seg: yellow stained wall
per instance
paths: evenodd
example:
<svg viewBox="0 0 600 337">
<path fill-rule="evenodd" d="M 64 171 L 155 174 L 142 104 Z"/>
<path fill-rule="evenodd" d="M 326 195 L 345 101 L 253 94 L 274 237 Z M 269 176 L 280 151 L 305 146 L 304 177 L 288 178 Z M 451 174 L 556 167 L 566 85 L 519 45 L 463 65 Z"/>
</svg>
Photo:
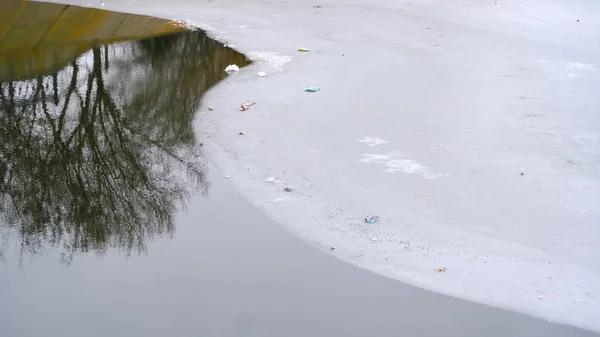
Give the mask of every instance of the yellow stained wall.
<svg viewBox="0 0 600 337">
<path fill-rule="evenodd" d="M 135 15 L 72 6 L 16 0 L 4 0 L 0 14 L 0 80 L 8 79 L 10 73 L 14 79 L 51 72 L 61 68 L 91 48 L 91 41 L 95 40 L 99 44 L 104 44 L 159 35 L 184 30 L 181 26 L 167 20 Z"/>
</svg>

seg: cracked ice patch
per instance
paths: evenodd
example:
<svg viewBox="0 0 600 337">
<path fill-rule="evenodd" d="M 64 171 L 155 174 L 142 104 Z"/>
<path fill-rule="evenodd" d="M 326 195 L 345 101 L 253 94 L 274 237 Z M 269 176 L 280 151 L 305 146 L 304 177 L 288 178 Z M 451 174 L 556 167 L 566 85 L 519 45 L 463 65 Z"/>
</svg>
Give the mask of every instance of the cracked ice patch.
<svg viewBox="0 0 600 337">
<path fill-rule="evenodd" d="M 360 162 L 369 163 L 374 163 L 384 167 L 384 172 L 395 173 L 400 172 L 408 174 L 419 174 L 426 179 L 433 179 L 449 175 L 447 174 L 439 174 L 431 172 L 429 167 L 421 164 L 414 160 L 402 158 L 401 152 L 390 152 L 392 153 L 380 154 L 364 154 Z"/>
<path fill-rule="evenodd" d="M 357 142 L 363 143 L 367 145 L 368 146 L 372 147 L 384 144 L 387 144 L 388 142 L 382 139 L 375 138 L 366 136 L 359 139 L 357 139 Z"/>
</svg>

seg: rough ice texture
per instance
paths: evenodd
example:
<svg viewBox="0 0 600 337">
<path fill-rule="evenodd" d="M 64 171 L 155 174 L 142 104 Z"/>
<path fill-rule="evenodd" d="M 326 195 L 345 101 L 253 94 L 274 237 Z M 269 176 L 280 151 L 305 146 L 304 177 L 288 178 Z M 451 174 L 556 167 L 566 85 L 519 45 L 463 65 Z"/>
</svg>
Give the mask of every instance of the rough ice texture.
<svg viewBox="0 0 600 337">
<path fill-rule="evenodd" d="M 595 330 L 600 330 L 600 118 L 600 4 L 592 1 L 501 0 L 497 1 L 331 1 L 207 1 L 175 0 L 165 6 L 164 0 L 130 1 L 103 0 L 104 8 L 185 20 L 199 25 L 219 39 L 262 61 L 235 74 L 205 96 L 204 104 L 213 106 L 214 112 L 200 116 L 197 126 L 215 161 L 245 196 L 286 228 L 325 250 L 334 244 L 338 257 L 375 272 L 432 290 Z M 259 102 L 248 111 L 240 114 L 237 108 L 247 97 Z M 294 189 L 293 193 L 282 192 L 281 184 L 264 182 L 269 176 Z M 365 215 L 380 215 L 381 221 L 371 225 L 364 222 Z M 302 89 L 310 85 L 321 87 L 320 93 L 306 94 Z M 271 73 L 267 80 L 255 77 L 257 70 Z M 311 53 L 297 53 L 299 46 L 310 48 Z M 100 7 L 100 0 L 87 5 Z M 236 136 L 242 128 L 247 136 Z"/>
</svg>

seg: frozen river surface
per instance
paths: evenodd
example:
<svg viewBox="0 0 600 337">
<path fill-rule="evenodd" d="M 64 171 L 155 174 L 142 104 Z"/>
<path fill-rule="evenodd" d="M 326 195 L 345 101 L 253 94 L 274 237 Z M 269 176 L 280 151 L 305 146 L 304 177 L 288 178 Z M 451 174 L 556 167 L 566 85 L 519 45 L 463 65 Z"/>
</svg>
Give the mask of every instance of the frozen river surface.
<svg viewBox="0 0 600 337">
<path fill-rule="evenodd" d="M 206 95 L 204 102 L 215 109 L 201 116 L 196 123 L 203 123 L 202 135 L 215 162 L 247 198 L 288 229 L 325 250 L 336 247 L 332 254 L 364 268 L 428 289 L 569 324 L 600 330 L 600 100 L 600 3 L 590 0 L 560 1 L 350 1 L 190 1 L 126 1 L 107 0 L 93 2 L 71 1 L 75 4 L 190 21 L 258 61 L 236 73 Z M 246 112 L 238 112 L 239 104 L 249 98 L 259 102 Z M 369 215 L 380 215 L 381 221 L 367 225 L 363 219 Z M 308 85 L 322 88 L 317 94 L 302 91 Z M 308 47 L 312 52 L 298 53 L 297 47 Z M 264 79 L 256 76 L 258 70 L 268 73 Z M 294 191 L 281 194 L 286 185 Z"/>
</svg>

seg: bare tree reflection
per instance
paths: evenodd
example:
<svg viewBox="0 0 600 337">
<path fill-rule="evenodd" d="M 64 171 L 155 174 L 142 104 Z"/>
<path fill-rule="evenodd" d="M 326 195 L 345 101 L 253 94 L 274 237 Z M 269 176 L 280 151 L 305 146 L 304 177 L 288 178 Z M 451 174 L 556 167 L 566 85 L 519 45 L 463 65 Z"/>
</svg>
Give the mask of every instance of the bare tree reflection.
<svg viewBox="0 0 600 337">
<path fill-rule="evenodd" d="M 146 242 L 156 235 L 171 235 L 174 229 L 173 216 L 176 209 L 183 206 L 189 194 L 198 191 L 206 193 L 208 187 L 200 148 L 193 133 L 192 122 L 203 93 L 226 75 L 222 70 L 229 63 L 247 64 L 243 56 L 206 37 L 202 31 L 189 31 L 133 42 L 127 42 L 106 46 L 94 46 L 90 52 L 55 74 L 33 78 L 0 82 L 0 207 L 5 225 L 19 233 L 22 252 L 36 253 L 47 243 L 62 247 L 67 261 L 77 252 L 95 251 L 102 252 L 111 247 L 121 248 L 127 253 L 144 251 Z"/>
</svg>

